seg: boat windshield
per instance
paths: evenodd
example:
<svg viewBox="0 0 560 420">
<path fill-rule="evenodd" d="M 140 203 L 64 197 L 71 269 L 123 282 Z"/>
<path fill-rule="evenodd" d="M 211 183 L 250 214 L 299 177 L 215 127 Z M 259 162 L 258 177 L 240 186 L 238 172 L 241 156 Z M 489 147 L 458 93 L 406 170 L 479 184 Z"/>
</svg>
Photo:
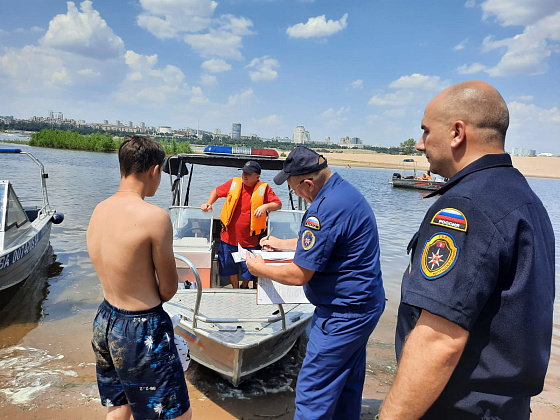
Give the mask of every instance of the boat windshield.
<svg viewBox="0 0 560 420">
<path fill-rule="evenodd" d="M 280 210 L 269 213 L 269 228 L 268 232 L 275 237 L 283 239 L 297 238 L 305 211 L 301 210 Z"/>
<path fill-rule="evenodd" d="M 183 245 L 194 246 L 210 246 L 211 241 L 213 211 L 203 212 L 199 207 L 181 206 L 169 208 L 169 212 L 173 228 L 173 232 L 174 244 L 179 240 L 187 243 Z"/>
</svg>

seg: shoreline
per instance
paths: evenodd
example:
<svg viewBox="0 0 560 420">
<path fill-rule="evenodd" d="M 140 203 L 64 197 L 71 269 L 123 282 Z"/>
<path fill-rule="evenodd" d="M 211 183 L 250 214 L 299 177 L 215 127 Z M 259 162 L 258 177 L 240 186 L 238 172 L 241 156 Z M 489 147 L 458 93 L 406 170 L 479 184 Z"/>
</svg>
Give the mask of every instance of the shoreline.
<svg viewBox="0 0 560 420">
<path fill-rule="evenodd" d="M 417 163 L 417 170 L 422 171 L 429 169 L 429 164 L 425 156 L 397 155 L 380 154 L 375 152 L 352 150 L 346 150 L 341 153 L 323 153 L 323 155 L 328 161 L 331 166 L 349 166 L 391 169 L 398 170 L 403 159 L 414 159 Z M 560 158 L 555 156 L 553 157 L 522 157 L 512 156 L 512 160 L 513 166 L 519 170 L 526 177 L 532 177 L 560 179 Z"/>
</svg>

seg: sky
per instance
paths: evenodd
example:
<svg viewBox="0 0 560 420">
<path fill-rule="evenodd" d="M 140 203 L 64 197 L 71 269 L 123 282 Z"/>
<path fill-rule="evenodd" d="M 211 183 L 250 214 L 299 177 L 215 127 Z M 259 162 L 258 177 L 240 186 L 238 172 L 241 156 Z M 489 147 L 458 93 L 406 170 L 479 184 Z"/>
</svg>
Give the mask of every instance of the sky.
<svg viewBox="0 0 560 420">
<path fill-rule="evenodd" d="M 506 151 L 516 147 L 560 154 L 560 0 L 391 0 L 96 0 L 74 1 L 52 0 L 0 0 L 0 114 L 25 119 L 35 116 L 47 117 L 49 111 L 62 112 L 65 118 L 95 122 L 120 120 L 178 129 L 187 127 L 229 133 L 233 122 L 241 122 L 242 135 L 293 137 L 294 127 L 303 125 L 315 142 L 329 137 L 336 144 L 342 136 L 360 137 L 365 145 L 395 146 L 410 138 L 418 139 L 425 106 L 435 94 L 452 84 L 473 79 L 488 81 L 502 94 L 510 110 L 510 126 L 506 140 Z"/>
</svg>

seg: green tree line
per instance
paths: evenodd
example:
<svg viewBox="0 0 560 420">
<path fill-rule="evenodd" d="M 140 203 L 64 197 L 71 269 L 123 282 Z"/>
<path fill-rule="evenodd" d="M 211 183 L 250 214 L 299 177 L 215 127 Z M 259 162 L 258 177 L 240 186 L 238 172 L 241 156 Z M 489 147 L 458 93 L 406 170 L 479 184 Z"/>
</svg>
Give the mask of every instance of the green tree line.
<svg viewBox="0 0 560 420">
<path fill-rule="evenodd" d="M 32 134 L 28 144 L 32 146 L 61 149 L 82 150 L 102 152 L 111 152 L 118 149 L 122 141 L 120 138 L 115 139 L 110 133 L 95 133 L 84 135 L 74 131 L 44 129 L 40 131 Z M 160 139 L 159 142 L 165 150 L 166 154 L 191 153 L 190 142 L 178 142 L 174 139 Z"/>
</svg>

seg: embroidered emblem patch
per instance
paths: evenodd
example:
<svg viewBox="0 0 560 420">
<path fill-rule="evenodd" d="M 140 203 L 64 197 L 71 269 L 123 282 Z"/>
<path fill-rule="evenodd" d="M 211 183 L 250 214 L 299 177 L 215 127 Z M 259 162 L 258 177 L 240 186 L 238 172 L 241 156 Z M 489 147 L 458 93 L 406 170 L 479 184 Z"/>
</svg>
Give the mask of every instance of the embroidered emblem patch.
<svg viewBox="0 0 560 420">
<path fill-rule="evenodd" d="M 440 232 L 433 235 L 426 243 L 422 252 L 420 263 L 421 272 L 426 279 L 430 280 L 438 278 L 449 272 L 456 262 L 459 252 L 459 248 L 456 246 L 454 238 L 448 234 Z"/>
<path fill-rule="evenodd" d="M 304 250 L 308 250 L 312 248 L 315 242 L 315 237 L 312 231 L 311 230 L 307 230 L 303 232 L 302 241 L 302 246 Z"/>
<path fill-rule="evenodd" d="M 446 208 L 437 212 L 431 220 L 431 224 L 446 227 L 448 228 L 465 232 L 467 231 L 467 222 L 466 218 L 463 213 L 456 209 L 450 208 Z"/>
<path fill-rule="evenodd" d="M 307 218 L 304 224 L 305 227 L 308 227 L 315 230 L 319 230 L 321 229 L 320 222 L 318 218 L 314 216 L 311 216 Z"/>
</svg>

